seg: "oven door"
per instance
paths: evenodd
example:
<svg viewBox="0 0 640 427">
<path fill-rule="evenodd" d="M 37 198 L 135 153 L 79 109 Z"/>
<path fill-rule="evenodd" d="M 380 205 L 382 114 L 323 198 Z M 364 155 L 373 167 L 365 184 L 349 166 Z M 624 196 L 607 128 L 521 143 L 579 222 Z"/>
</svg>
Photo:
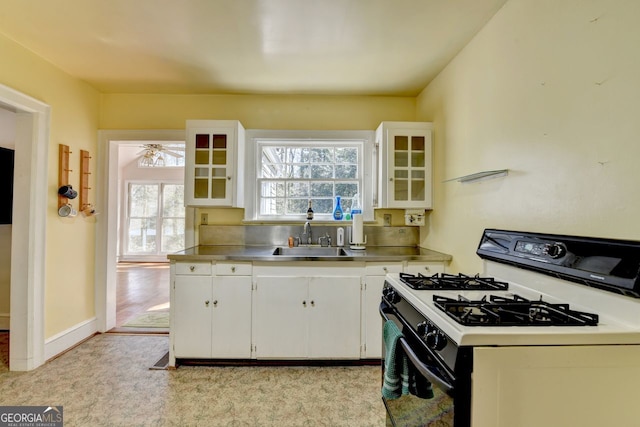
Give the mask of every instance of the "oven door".
<svg viewBox="0 0 640 427">
<path fill-rule="evenodd" d="M 383 323 L 389 320 L 393 321 L 403 333 L 404 338 L 400 338 L 399 343 L 406 355 L 408 362 L 412 365 L 416 375 L 420 375 L 431 383 L 434 397 L 430 399 L 419 398 L 412 394 L 404 395 L 396 399 L 389 399 L 383 398 L 387 413 L 387 426 L 404 427 L 427 426 L 456 427 L 465 425 L 465 421 L 454 423 L 455 415 L 454 409 L 455 379 L 443 369 L 430 350 L 426 347 L 398 314 L 396 310 L 383 301 L 380 307 L 380 312 L 383 319 Z M 384 379 L 386 349 L 383 342 L 382 378 Z"/>
</svg>

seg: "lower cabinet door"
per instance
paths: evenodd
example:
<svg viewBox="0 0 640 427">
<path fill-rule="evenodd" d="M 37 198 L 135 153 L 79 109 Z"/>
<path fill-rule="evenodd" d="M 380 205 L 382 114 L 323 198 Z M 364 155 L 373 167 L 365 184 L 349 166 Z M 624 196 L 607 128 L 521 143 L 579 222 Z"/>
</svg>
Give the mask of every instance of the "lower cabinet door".
<svg viewBox="0 0 640 427">
<path fill-rule="evenodd" d="M 308 315 L 309 357 L 323 359 L 360 359 L 360 342 L 361 320 L 360 303 L 361 299 L 360 288 L 360 276 L 343 277 L 310 277 L 309 282 L 309 306 L 307 311 Z"/>
<path fill-rule="evenodd" d="M 293 277 L 257 276 L 254 294 L 253 340 L 256 347 L 255 354 L 257 359 L 294 359 L 307 357 L 307 323 L 306 318 L 308 303 L 308 292 L 307 279 L 303 277 Z"/>
<path fill-rule="evenodd" d="M 382 354 L 382 320 L 379 311 L 380 301 L 381 303 L 382 290 L 384 286 L 385 276 L 365 276 L 366 285 L 366 289 L 364 293 L 363 303 L 364 339 L 366 347 L 364 356 L 367 358 L 381 358 Z"/>
<path fill-rule="evenodd" d="M 251 358 L 251 276 L 218 276 L 213 279 L 212 314 L 212 325 L 213 323 L 211 352 L 213 358 Z"/>
<path fill-rule="evenodd" d="M 174 316 L 172 333 L 174 340 L 175 357 L 184 358 L 211 358 L 212 316 L 212 280 L 211 276 L 175 276 L 175 285 L 172 315 Z"/>
</svg>

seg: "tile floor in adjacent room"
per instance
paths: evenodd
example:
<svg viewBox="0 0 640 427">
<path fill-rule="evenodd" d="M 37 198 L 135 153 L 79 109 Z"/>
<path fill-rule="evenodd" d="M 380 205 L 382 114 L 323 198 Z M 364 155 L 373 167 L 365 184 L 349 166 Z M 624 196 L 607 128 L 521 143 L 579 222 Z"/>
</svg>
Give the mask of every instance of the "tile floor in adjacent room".
<svg viewBox="0 0 640 427">
<path fill-rule="evenodd" d="M 27 372 L 8 372 L 5 344 L 0 352 L 0 405 L 63 405 L 65 426 L 270 426 L 385 426 L 384 409 L 380 396 L 380 368 L 376 366 L 289 367 L 285 366 L 216 367 L 204 366 L 183 366 L 175 370 L 152 370 L 148 369 L 168 350 L 168 336 L 101 334 L 92 338 L 33 371 Z"/>
</svg>

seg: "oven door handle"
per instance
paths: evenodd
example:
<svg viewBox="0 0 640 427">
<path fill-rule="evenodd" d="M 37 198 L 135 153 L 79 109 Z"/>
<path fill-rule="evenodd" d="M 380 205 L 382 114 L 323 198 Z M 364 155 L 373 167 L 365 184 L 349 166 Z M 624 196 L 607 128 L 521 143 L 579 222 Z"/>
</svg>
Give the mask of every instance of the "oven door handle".
<svg viewBox="0 0 640 427">
<path fill-rule="evenodd" d="M 405 339 L 401 337 L 399 341 L 404 351 L 408 358 L 421 375 L 422 375 L 432 383 L 434 383 L 449 395 L 453 395 L 454 386 L 451 384 L 445 381 L 434 373 L 432 371 L 427 365 L 420 361 L 418 357 L 411 348 Z"/>
<path fill-rule="evenodd" d="M 401 337 L 399 341 L 408 358 L 418 371 L 421 374 L 432 383 L 434 383 L 441 389 L 451 396 L 453 396 L 454 390 L 454 386 L 442 379 L 437 375 L 426 365 L 422 362 L 411 348 L 405 338 Z M 385 311 L 390 309 L 393 310 L 384 300 L 379 309 L 380 314 L 385 321 L 390 320 Z"/>
</svg>

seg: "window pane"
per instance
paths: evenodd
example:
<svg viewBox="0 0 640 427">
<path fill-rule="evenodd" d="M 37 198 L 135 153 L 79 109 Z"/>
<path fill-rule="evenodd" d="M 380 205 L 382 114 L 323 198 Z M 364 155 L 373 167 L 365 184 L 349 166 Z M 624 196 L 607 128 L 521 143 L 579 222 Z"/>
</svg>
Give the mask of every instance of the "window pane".
<svg viewBox="0 0 640 427">
<path fill-rule="evenodd" d="M 335 170 L 335 177 L 338 179 L 346 179 L 350 178 L 354 179 L 357 178 L 357 165 L 336 165 Z"/>
<path fill-rule="evenodd" d="M 333 188 L 334 186 L 332 182 L 311 182 L 311 196 L 314 197 L 322 196 L 332 198 L 333 196 Z"/>
<path fill-rule="evenodd" d="M 295 198 L 301 197 L 305 197 L 305 198 L 309 196 L 309 184 L 306 182 L 289 182 L 287 186 L 287 196 Z M 306 213 L 306 208 L 305 211 Z"/>
<path fill-rule="evenodd" d="M 336 195 L 339 195 L 343 199 L 351 198 L 357 194 L 358 194 L 358 185 L 354 183 L 336 183 L 335 187 L 335 191 Z"/>
<path fill-rule="evenodd" d="M 156 249 L 156 222 L 155 218 L 151 219 L 131 218 L 129 224 L 128 249 L 129 253 L 155 253 Z"/>
<path fill-rule="evenodd" d="M 289 199 L 287 202 L 287 214 L 299 214 L 306 213 L 308 206 L 308 200 L 304 199 Z"/>
<path fill-rule="evenodd" d="M 163 216 L 168 217 L 184 217 L 185 208 L 184 207 L 184 186 L 182 185 L 167 184 L 163 186 Z"/>
<path fill-rule="evenodd" d="M 261 184 L 261 195 L 264 197 L 284 197 L 285 193 L 285 186 L 284 181 L 263 181 Z"/>
<path fill-rule="evenodd" d="M 154 184 L 147 185 L 143 184 L 130 184 L 130 217 L 154 217 L 157 215 L 158 199 L 158 185 Z"/>
<path fill-rule="evenodd" d="M 304 147 L 296 148 L 287 148 L 287 161 L 290 163 L 308 163 L 310 159 L 310 152 L 309 148 Z"/>
<path fill-rule="evenodd" d="M 333 178 L 333 165 L 313 165 L 311 168 L 311 179 L 320 179 Z"/>
<path fill-rule="evenodd" d="M 319 214 L 331 214 L 333 211 L 333 204 L 334 202 L 332 198 L 324 199 L 319 199 L 313 198 L 313 205 L 314 213 Z"/>
<path fill-rule="evenodd" d="M 312 148 L 310 154 L 310 159 L 312 163 L 334 163 L 334 150 L 331 148 Z"/>
<path fill-rule="evenodd" d="M 174 218 L 172 219 L 164 219 L 162 223 L 162 239 L 161 248 L 162 252 L 175 252 L 184 249 L 184 240 L 185 220 L 182 218 Z"/>
<path fill-rule="evenodd" d="M 336 156 L 336 163 L 347 163 L 358 164 L 358 149 L 354 147 L 347 147 L 345 148 L 336 148 L 335 152 Z"/>
</svg>

